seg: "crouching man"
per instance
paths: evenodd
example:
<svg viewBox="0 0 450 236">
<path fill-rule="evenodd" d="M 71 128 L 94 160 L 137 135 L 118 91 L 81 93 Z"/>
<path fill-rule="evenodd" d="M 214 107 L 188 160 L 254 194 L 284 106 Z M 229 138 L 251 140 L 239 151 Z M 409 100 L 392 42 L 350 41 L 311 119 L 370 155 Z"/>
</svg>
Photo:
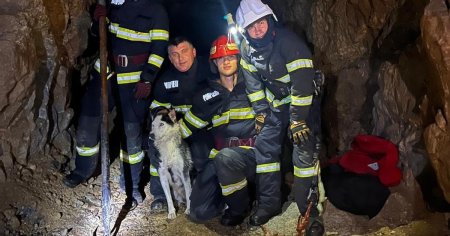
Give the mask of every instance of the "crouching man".
<svg viewBox="0 0 450 236">
<path fill-rule="evenodd" d="M 202 202 L 204 206 L 209 204 L 214 204 L 218 198 L 224 199 L 228 207 L 221 219 L 221 225 L 232 226 L 242 223 L 246 216 L 250 201 L 247 183 L 254 181 L 256 166 L 253 149 L 255 138 L 255 114 L 247 97 L 245 86 L 242 75 L 238 69 L 239 49 L 233 40 L 225 36 L 221 36 L 213 42 L 210 52 L 210 62 L 212 71 L 218 73 L 217 79 L 211 79 L 207 88 L 196 95 L 193 100 L 193 106 L 181 122 L 182 135 L 186 138 L 206 127 L 212 127 L 211 131 L 214 137 L 215 147 L 210 154 L 211 161 L 207 166 L 208 176 L 198 176 L 194 184 L 191 199 L 193 203 Z M 191 207 L 190 219 L 196 222 L 213 218 L 211 214 L 202 210 L 206 207 L 198 207 L 194 203 Z M 202 180 L 208 178 L 217 178 L 219 193 L 201 187 Z"/>
</svg>

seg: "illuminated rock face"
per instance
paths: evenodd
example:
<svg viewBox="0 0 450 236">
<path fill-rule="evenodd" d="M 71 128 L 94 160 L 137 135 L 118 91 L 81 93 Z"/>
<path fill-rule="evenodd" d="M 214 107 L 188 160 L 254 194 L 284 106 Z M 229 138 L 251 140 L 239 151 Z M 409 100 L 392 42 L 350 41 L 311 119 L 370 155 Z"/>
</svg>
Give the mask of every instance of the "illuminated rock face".
<svg viewBox="0 0 450 236">
<path fill-rule="evenodd" d="M 67 130 L 74 113 L 69 107 L 71 95 L 71 77 L 77 58 L 87 47 L 87 33 L 90 23 L 89 15 L 85 9 L 88 1 L 64 1 L 34 0 L 30 1 L 20 0 L 18 1 L 8 1 L 0 6 L 0 61 L 2 69 L 0 76 L 0 109 L 1 113 L 0 122 L 1 160 L 7 175 L 13 164 L 17 163 L 27 165 L 29 158 L 37 154 L 49 154 L 51 149 L 63 155 L 69 155 L 71 151 L 71 137 Z"/>
<path fill-rule="evenodd" d="M 433 73 L 429 75 L 427 83 L 427 99 L 422 111 L 427 115 L 435 118 L 426 128 L 424 134 L 424 138 L 427 149 L 432 165 L 435 170 L 438 181 L 447 201 L 450 202 L 450 129 L 449 125 L 450 111 L 450 17 L 448 13 L 448 7 L 444 1 L 440 1 L 432 0 L 425 10 L 421 22 L 423 44 L 428 56 L 429 61 L 433 69 Z"/>
</svg>

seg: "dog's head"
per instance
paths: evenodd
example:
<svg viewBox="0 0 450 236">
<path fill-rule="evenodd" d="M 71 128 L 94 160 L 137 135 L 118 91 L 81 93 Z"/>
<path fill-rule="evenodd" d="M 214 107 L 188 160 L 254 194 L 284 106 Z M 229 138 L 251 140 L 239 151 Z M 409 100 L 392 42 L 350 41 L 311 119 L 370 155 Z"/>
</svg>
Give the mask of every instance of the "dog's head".
<svg viewBox="0 0 450 236">
<path fill-rule="evenodd" d="M 157 139 L 165 135 L 176 134 L 180 133 L 179 132 L 179 125 L 178 121 L 181 119 L 181 115 L 177 114 L 175 110 L 173 109 L 163 109 L 158 112 L 153 118 L 152 124 L 152 128 L 151 132 L 155 137 Z"/>
</svg>

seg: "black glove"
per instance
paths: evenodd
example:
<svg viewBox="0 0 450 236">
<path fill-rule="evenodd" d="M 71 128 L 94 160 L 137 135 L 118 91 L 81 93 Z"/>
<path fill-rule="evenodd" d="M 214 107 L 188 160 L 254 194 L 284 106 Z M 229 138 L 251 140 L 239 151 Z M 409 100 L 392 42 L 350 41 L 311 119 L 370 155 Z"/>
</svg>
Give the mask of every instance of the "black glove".
<svg viewBox="0 0 450 236">
<path fill-rule="evenodd" d="M 303 120 L 299 121 L 292 121 L 290 125 L 290 132 L 289 132 L 291 139 L 292 140 L 294 144 L 299 145 L 308 141 L 310 134 L 310 130 L 305 121 Z"/>
<path fill-rule="evenodd" d="M 100 17 L 106 17 L 107 15 L 107 11 L 106 6 L 98 4 L 97 3 L 95 10 L 94 9 L 94 13 L 93 17 L 95 21 L 99 21 Z"/>
<path fill-rule="evenodd" d="M 143 99 L 147 98 L 150 94 L 151 90 L 151 85 L 149 82 L 139 81 L 140 82 L 136 83 L 135 91 L 135 95 L 134 95 L 136 99 Z"/>
<path fill-rule="evenodd" d="M 259 134 L 261 131 L 264 125 L 265 121 L 266 114 L 264 113 L 260 113 L 255 116 L 255 128 L 256 134 Z"/>
</svg>

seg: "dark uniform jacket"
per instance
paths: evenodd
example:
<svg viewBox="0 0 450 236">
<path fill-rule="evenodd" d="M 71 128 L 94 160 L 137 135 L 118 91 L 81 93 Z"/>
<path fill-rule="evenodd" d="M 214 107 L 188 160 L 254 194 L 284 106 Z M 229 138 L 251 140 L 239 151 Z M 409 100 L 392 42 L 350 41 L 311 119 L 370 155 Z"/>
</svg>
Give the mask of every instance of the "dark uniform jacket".
<svg viewBox="0 0 450 236">
<path fill-rule="evenodd" d="M 110 58 L 114 63 L 118 84 L 134 83 L 141 80 L 150 82 L 154 82 L 155 77 L 159 71 L 166 55 L 166 51 L 169 37 L 169 22 L 167 13 L 164 7 L 155 1 L 147 0 L 136 0 L 134 1 L 126 1 L 121 5 L 115 5 L 111 4 L 110 11 L 108 15 L 109 25 L 108 24 L 109 38 L 108 36 L 111 52 Z"/>
<path fill-rule="evenodd" d="M 181 122 L 182 137 L 188 137 L 199 130 L 206 127 L 210 127 L 216 143 L 216 148 L 220 149 L 217 145 L 235 139 L 246 139 L 253 138 L 255 134 L 254 127 L 254 120 L 255 114 L 246 95 L 245 88 L 245 84 L 242 79 L 242 74 L 239 74 L 237 83 L 232 91 L 229 91 L 215 80 L 211 80 L 208 87 L 197 94 L 194 98 L 192 107 Z"/>
<path fill-rule="evenodd" d="M 212 76 L 210 69 L 208 60 L 205 58 L 199 57 L 194 60 L 192 67 L 187 72 L 181 72 L 171 65 L 169 69 L 158 79 L 154 87 L 154 100 L 153 100 L 150 108 L 153 110 L 159 107 L 174 108 L 177 112 L 186 113 L 192 105 L 192 99 L 197 92 L 207 86 L 207 79 Z"/>
<path fill-rule="evenodd" d="M 273 41 L 266 46 L 257 49 L 253 48 L 244 40 L 241 46 L 241 53 L 242 57 L 240 63 L 243 69 L 247 90 L 248 96 L 256 113 L 265 113 L 270 108 L 274 111 L 278 111 L 281 106 L 288 106 L 290 103 L 290 119 L 295 121 L 302 120 L 306 120 L 313 97 L 313 80 L 314 74 L 313 63 L 311 57 L 311 53 L 305 42 L 289 30 L 282 28 L 276 28 L 274 32 L 275 34 Z"/>
</svg>

